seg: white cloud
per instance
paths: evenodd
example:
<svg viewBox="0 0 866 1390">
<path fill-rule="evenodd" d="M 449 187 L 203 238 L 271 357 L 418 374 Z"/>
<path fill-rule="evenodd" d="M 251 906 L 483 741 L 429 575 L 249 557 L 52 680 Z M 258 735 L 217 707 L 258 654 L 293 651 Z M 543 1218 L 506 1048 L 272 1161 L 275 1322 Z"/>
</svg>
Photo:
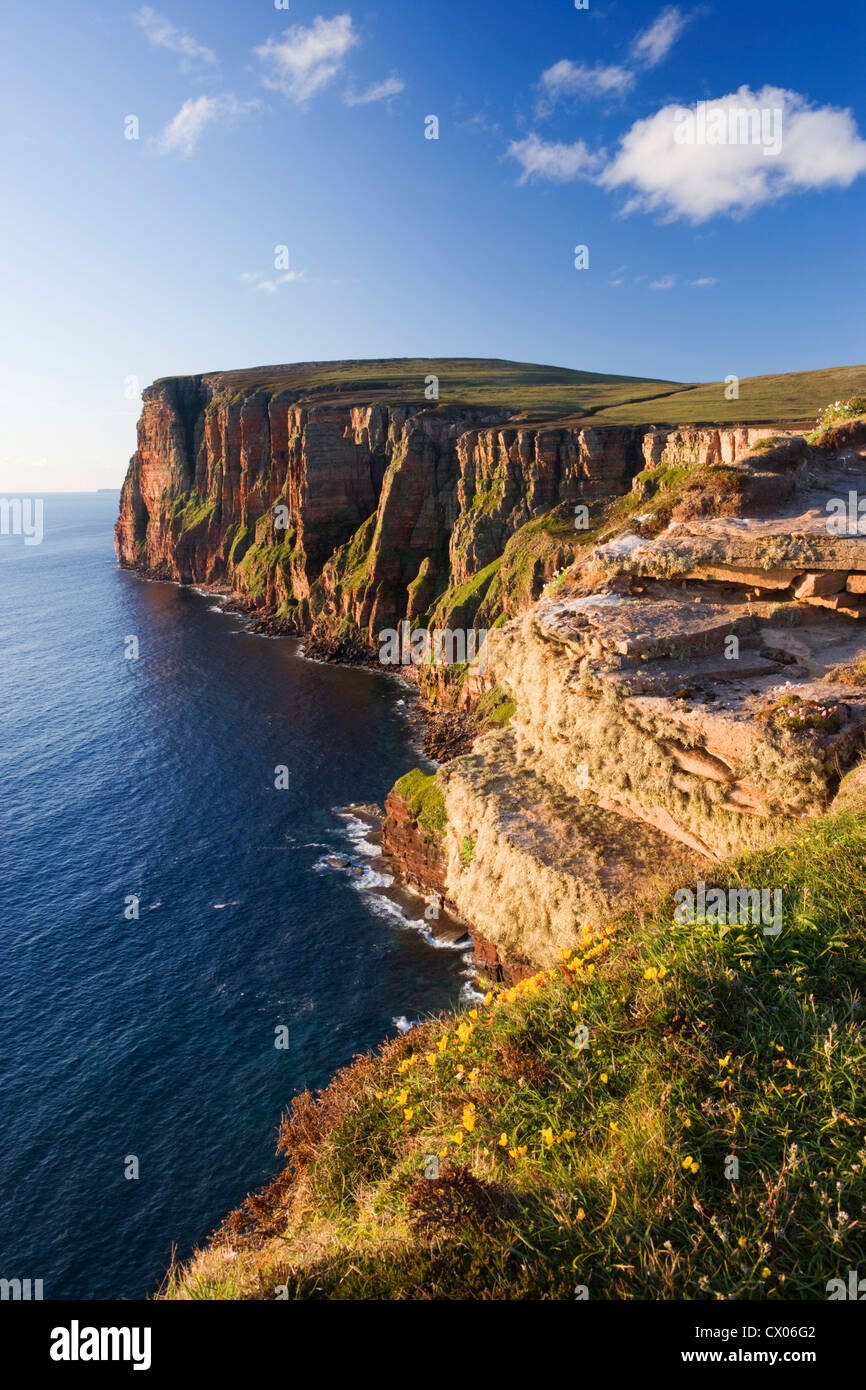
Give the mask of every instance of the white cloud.
<svg viewBox="0 0 866 1390">
<path fill-rule="evenodd" d="M 262 80 L 268 88 L 279 91 L 290 100 L 303 103 L 331 82 L 342 71 L 347 52 L 359 42 L 350 14 L 345 13 L 328 20 L 316 16 L 311 27 L 295 26 L 288 29 L 281 39 L 271 39 L 254 50 L 266 71 Z"/>
<path fill-rule="evenodd" d="M 631 49 L 632 56 L 638 61 L 650 66 L 654 66 L 664 59 L 679 36 L 688 21 L 676 7 L 669 6 L 662 11 L 648 29 L 638 34 L 633 42 Z"/>
<path fill-rule="evenodd" d="M 344 95 L 344 103 L 351 106 L 368 104 L 392 97 L 402 93 L 405 89 L 405 83 L 396 72 L 392 72 L 390 77 L 376 84 L 372 84 L 359 94 L 349 91 Z"/>
<path fill-rule="evenodd" d="M 260 280 L 254 286 L 255 290 L 264 292 L 268 294 L 276 294 L 280 285 L 287 283 L 296 283 L 306 279 L 306 273 L 302 271 L 289 271 L 273 279 L 259 280 L 258 274 L 246 272 L 242 274 L 241 280 L 247 282 Z"/>
<path fill-rule="evenodd" d="M 790 193 L 833 186 L 845 187 L 866 170 L 866 143 L 861 139 L 850 111 L 830 107 L 812 108 L 801 94 L 767 86 L 754 93 L 747 87 L 705 104 L 707 111 L 755 108 L 770 112 L 781 111 L 781 140 L 778 154 L 768 154 L 761 143 L 678 143 L 675 132 L 682 129 L 683 108 L 667 105 L 648 118 L 635 122 L 622 138 L 618 152 L 598 180 L 607 189 L 631 189 L 631 196 L 623 211 L 660 211 L 667 221 L 682 217 L 697 223 L 721 214 L 737 217 Z"/>
<path fill-rule="evenodd" d="M 212 65 L 217 62 L 216 54 L 209 48 L 200 44 L 190 35 L 177 29 L 170 21 L 147 5 L 135 14 L 134 21 L 142 29 L 152 46 L 164 48 L 181 56 L 181 71 L 187 71 L 196 62 Z"/>
<path fill-rule="evenodd" d="M 690 287 L 710 287 L 716 285 L 718 281 L 717 277 L 701 277 L 689 282 Z"/>
<path fill-rule="evenodd" d="M 558 101 L 566 98 L 587 99 L 602 97 L 623 97 L 635 83 L 635 72 L 629 67 L 616 64 L 607 65 L 598 63 L 591 66 L 562 59 L 543 72 L 540 81 L 539 115 L 549 115 Z M 676 7 L 669 6 L 662 11 L 650 27 L 636 36 L 629 50 L 634 61 L 644 66 L 654 66 L 665 57 L 688 21 Z"/>
<path fill-rule="evenodd" d="M 163 154 L 178 153 L 188 156 L 192 154 L 201 136 L 207 127 L 214 124 L 224 125 L 237 117 L 248 113 L 260 105 L 257 101 L 240 102 L 232 93 L 221 96 L 210 97 L 205 95 L 188 99 L 164 129 L 157 141 L 157 149 Z"/>
<path fill-rule="evenodd" d="M 557 101 L 567 98 L 589 98 L 601 96 L 622 96 L 634 83 L 634 74 L 623 67 L 598 64 L 590 67 L 563 59 L 543 72 L 540 80 L 541 96 L 539 111 L 542 115 L 552 110 Z"/>
<path fill-rule="evenodd" d="M 672 275 L 667 275 L 650 283 L 650 288 L 656 290 L 664 291 L 672 289 L 675 285 L 676 281 L 676 277 Z"/>
<path fill-rule="evenodd" d="M 534 133 L 522 141 L 511 141 L 506 154 L 518 160 L 522 167 L 522 173 L 518 183 L 524 183 L 533 178 L 543 178 L 556 182 L 568 182 L 578 178 L 592 178 L 603 163 L 603 155 L 591 153 L 582 140 L 571 144 L 544 142 Z"/>
</svg>

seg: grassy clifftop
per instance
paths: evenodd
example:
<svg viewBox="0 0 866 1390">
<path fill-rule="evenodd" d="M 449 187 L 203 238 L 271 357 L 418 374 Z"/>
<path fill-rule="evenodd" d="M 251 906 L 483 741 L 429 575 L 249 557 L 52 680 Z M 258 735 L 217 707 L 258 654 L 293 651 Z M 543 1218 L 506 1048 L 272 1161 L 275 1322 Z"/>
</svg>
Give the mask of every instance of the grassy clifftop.
<svg viewBox="0 0 866 1390">
<path fill-rule="evenodd" d="M 686 425 L 712 422 L 720 424 L 754 423 L 759 424 L 798 424 L 814 420 L 828 401 L 863 395 L 866 390 L 866 366 L 860 365 L 791 373 L 742 378 L 738 385 L 739 397 L 730 400 L 725 397 L 725 382 L 703 383 L 689 386 L 652 402 L 652 407 L 624 404 L 606 405 L 598 413 L 598 422 L 608 424 L 631 424 Z"/>
<path fill-rule="evenodd" d="M 653 378 L 613 375 L 500 359 L 408 358 L 334 361 L 277 365 L 202 374 L 216 396 L 230 401 L 261 391 L 271 394 L 285 393 L 293 400 L 314 405 L 424 404 L 427 377 L 439 377 L 439 406 L 444 409 L 461 405 L 512 410 L 527 424 L 588 421 L 605 425 L 810 422 L 828 400 L 866 393 L 866 366 L 852 366 L 741 379 L 738 400 L 725 399 L 725 382 L 687 384 Z"/>
<path fill-rule="evenodd" d="M 752 925 L 677 924 L 670 899 L 644 918 L 593 923 L 562 963 L 455 1016 L 433 1020 L 343 1070 L 320 1096 L 301 1095 L 280 1129 L 279 1150 L 288 1165 L 272 1185 L 231 1216 L 211 1244 L 169 1277 L 169 1298 L 576 1298 L 777 1298 L 825 1298 L 827 1281 L 858 1265 L 866 1190 L 864 987 L 866 983 L 866 817 L 857 775 L 843 789 L 845 810 L 810 826 L 788 843 L 738 860 L 713 874 L 714 884 L 783 890 L 783 931 L 775 937 Z"/>
</svg>

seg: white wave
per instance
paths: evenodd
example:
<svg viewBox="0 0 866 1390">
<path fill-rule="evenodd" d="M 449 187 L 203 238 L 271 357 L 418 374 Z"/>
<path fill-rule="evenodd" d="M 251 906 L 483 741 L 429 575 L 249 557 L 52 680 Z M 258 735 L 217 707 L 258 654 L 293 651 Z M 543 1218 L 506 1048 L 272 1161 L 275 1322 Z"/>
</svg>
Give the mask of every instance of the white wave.
<svg viewBox="0 0 866 1390">
<path fill-rule="evenodd" d="M 485 996 L 476 989 L 471 981 L 467 980 L 461 988 L 458 1001 L 460 1007 L 470 1007 L 483 1002 Z"/>
</svg>

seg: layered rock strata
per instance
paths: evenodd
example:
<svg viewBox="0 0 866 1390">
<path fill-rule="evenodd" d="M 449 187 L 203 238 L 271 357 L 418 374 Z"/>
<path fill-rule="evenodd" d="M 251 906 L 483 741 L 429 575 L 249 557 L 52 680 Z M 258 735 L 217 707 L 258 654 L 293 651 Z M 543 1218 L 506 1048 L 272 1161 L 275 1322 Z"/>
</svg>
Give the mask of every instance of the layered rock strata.
<svg viewBox="0 0 866 1390">
<path fill-rule="evenodd" d="M 230 396 L 221 375 L 164 379 L 144 391 L 137 445 L 122 492 L 115 539 L 120 563 L 155 577 L 228 587 L 246 607 L 277 617 L 294 630 L 334 631 L 346 623 L 373 642 L 378 631 L 405 618 L 418 622 L 446 595 L 445 617 L 471 624 L 507 544 L 521 529 L 558 507 L 567 514 L 576 502 L 621 494 L 646 464 L 726 458 L 767 430 L 643 430 L 639 428 L 535 427 L 510 424 L 507 410 L 378 404 L 348 406 L 303 404 L 292 392 L 253 387 Z M 546 553 L 520 591 L 522 604 L 533 601 L 555 568 L 572 560 L 575 546 L 566 544 Z"/>
<path fill-rule="evenodd" d="M 712 874 L 714 861 L 749 847 L 771 844 L 798 821 L 826 810 L 845 772 L 862 756 L 866 722 L 866 535 L 836 534 L 828 522 L 851 486 L 866 483 L 866 452 L 799 470 L 786 502 L 764 516 L 723 516 L 673 521 L 659 534 L 645 538 L 635 530 L 597 548 L 558 591 L 489 637 L 488 668 L 517 706 L 508 729 L 485 734 L 471 752 L 439 770 L 447 813 L 446 886 L 449 898 L 502 954 L 549 965 L 582 927 L 638 903 L 658 874 L 681 887 Z"/>
</svg>

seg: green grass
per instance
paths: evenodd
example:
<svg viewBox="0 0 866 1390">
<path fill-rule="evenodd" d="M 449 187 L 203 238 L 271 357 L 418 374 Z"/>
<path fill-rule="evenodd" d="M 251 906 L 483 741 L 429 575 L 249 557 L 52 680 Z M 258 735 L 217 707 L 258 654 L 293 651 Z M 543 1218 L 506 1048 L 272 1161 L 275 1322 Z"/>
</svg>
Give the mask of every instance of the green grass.
<svg viewBox="0 0 866 1390">
<path fill-rule="evenodd" d="M 782 889 L 785 927 L 775 939 L 754 926 L 676 925 L 670 900 L 644 919 L 595 924 L 561 966 L 487 998 L 483 1007 L 423 1025 L 340 1074 L 319 1097 L 301 1096 L 281 1132 L 280 1147 L 290 1164 L 276 1185 L 232 1217 L 224 1235 L 175 1281 L 171 1294 L 234 1278 L 244 1297 L 273 1298 L 277 1283 L 297 1298 L 362 1299 L 571 1299 L 582 1285 L 593 1299 L 824 1299 L 827 1281 L 862 1265 L 866 1151 L 864 988 L 866 984 L 866 820 L 853 812 L 815 824 L 791 842 L 744 858 L 715 874 L 714 883 Z"/>
<path fill-rule="evenodd" d="M 494 685 L 483 693 L 477 705 L 477 713 L 480 725 L 487 727 L 503 727 L 508 724 L 516 709 L 516 704 L 499 685 Z"/>
<path fill-rule="evenodd" d="M 435 403 L 425 401 L 425 379 L 432 374 L 440 378 L 439 410 L 461 405 L 496 406 L 525 413 L 533 419 L 544 420 L 606 406 L 676 388 L 680 383 L 629 376 L 611 375 L 531 363 L 519 363 L 500 359 L 408 358 L 301 363 L 204 373 L 215 394 L 209 410 L 235 402 L 256 391 L 285 395 L 288 401 L 323 404 L 411 403 L 434 409 Z"/>
<path fill-rule="evenodd" d="M 866 366 L 859 365 L 783 374 L 742 378 L 739 383 L 739 399 L 726 400 L 724 381 L 689 386 L 647 406 L 607 405 L 597 413 L 596 422 L 600 424 L 648 424 L 667 425 L 752 423 L 757 424 L 812 424 L 830 401 L 863 394 L 866 389 Z"/>
<path fill-rule="evenodd" d="M 726 400 L 724 381 L 689 384 L 648 377 L 620 376 L 503 359 L 409 358 L 300 363 L 203 373 L 213 392 L 208 412 L 236 403 L 257 392 L 284 396 L 288 404 L 411 404 L 444 411 L 461 406 L 500 407 L 521 416 L 521 423 L 649 424 L 678 425 L 717 423 L 813 423 L 830 402 L 866 394 L 866 365 L 856 365 L 741 378 L 738 400 Z M 425 380 L 432 373 L 440 378 L 439 405 L 424 400 Z M 166 378 L 153 383 L 157 387 L 172 379 Z"/>
<path fill-rule="evenodd" d="M 413 814 L 429 839 L 439 843 L 443 837 L 447 822 L 444 798 L 435 774 L 425 774 L 419 769 L 414 769 L 402 777 L 395 783 L 394 790 L 406 799 Z"/>
<path fill-rule="evenodd" d="M 279 533 L 283 538 L 273 542 L 249 543 L 249 527 L 236 538 L 232 548 L 231 559 L 235 567 L 235 573 L 245 595 L 252 599 L 258 599 L 266 590 L 270 579 L 278 567 L 288 570 L 292 552 L 291 539 L 284 538 L 287 533 Z"/>
<path fill-rule="evenodd" d="M 449 586 L 434 603 L 429 621 L 430 628 L 441 630 L 472 627 L 478 610 L 498 575 L 501 562 L 501 556 L 479 571 L 462 584 Z"/>
<path fill-rule="evenodd" d="M 172 528 L 176 536 L 188 533 L 209 523 L 217 506 L 217 498 L 206 498 L 194 492 L 181 494 L 173 503 L 171 513 Z"/>
</svg>

